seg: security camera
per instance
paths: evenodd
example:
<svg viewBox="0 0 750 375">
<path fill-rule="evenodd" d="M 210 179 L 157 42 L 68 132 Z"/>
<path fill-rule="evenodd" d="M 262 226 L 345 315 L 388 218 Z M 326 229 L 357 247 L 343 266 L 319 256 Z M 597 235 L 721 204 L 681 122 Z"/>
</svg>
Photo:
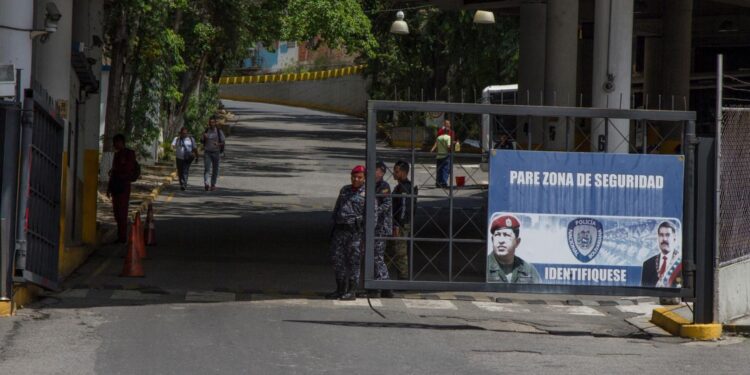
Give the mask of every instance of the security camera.
<svg viewBox="0 0 750 375">
<path fill-rule="evenodd" d="M 52 33 L 57 32 L 58 22 L 62 17 L 62 15 L 59 11 L 56 5 L 52 2 L 48 2 L 45 7 L 46 8 L 45 27 L 45 31 Z"/>
</svg>

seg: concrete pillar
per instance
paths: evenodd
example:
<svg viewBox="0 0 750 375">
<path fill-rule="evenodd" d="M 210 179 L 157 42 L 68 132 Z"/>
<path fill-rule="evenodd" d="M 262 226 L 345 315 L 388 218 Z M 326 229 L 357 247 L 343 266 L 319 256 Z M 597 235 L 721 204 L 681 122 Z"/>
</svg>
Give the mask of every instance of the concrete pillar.
<svg viewBox="0 0 750 375">
<path fill-rule="evenodd" d="M 575 106 L 576 99 L 578 39 L 578 18 L 579 0 L 557 0 L 548 2 L 546 20 L 546 35 L 545 78 L 544 90 L 545 104 L 563 106 Z M 555 119 L 547 119 L 545 126 L 544 145 L 546 150 L 566 150 L 573 147 L 574 134 L 573 119 L 557 118 Z"/>
<path fill-rule="evenodd" d="M 96 243 L 97 192 L 99 172 L 99 136 L 101 132 L 101 73 L 102 47 L 93 45 L 94 35 L 102 39 L 103 25 L 103 11 L 101 1 L 93 0 L 75 0 L 73 11 L 73 42 L 84 43 L 86 56 L 97 61 L 91 67 L 92 72 L 100 84 L 100 90 L 95 93 L 88 93 L 81 96 L 81 105 L 79 113 L 79 171 L 77 178 L 82 182 L 82 188 L 80 192 L 81 210 L 81 239 L 84 244 L 92 245 Z"/>
<path fill-rule="evenodd" d="M 34 46 L 33 73 L 34 79 L 41 84 L 55 101 L 63 100 L 69 101 L 70 88 L 71 56 L 72 16 L 73 0 L 34 0 L 34 11 L 37 24 L 43 24 L 46 14 L 45 5 L 49 2 L 54 2 L 62 16 L 58 23 L 58 28 L 56 32 L 49 35 L 46 41 L 42 42 L 40 38 L 36 38 L 33 42 Z M 67 119 L 70 118 L 71 107 L 69 102 Z"/>
<path fill-rule="evenodd" d="M 662 37 L 646 37 L 644 45 L 644 71 L 643 98 L 644 108 L 657 108 L 658 102 L 658 96 L 663 93 L 661 84 L 662 74 L 662 50 L 661 46 L 662 42 Z"/>
<path fill-rule="evenodd" d="M 517 99 L 518 104 L 542 105 L 542 94 L 544 89 L 545 69 L 545 48 L 546 10 L 547 6 L 545 2 L 528 0 L 523 2 L 520 7 L 519 64 L 519 87 Z M 542 118 L 532 118 L 520 117 L 516 122 L 520 125 L 517 134 L 517 140 L 527 147 L 529 143 L 536 145 L 543 143 Z"/>
<path fill-rule="evenodd" d="M 46 14 L 45 5 L 51 1 L 55 3 L 61 15 L 56 32 L 49 35 L 45 43 L 38 38 L 34 40 L 33 72 L 32 76 L 47 92 L 53 99 L 58 110 L 63 111 L 62 116 L 65 120 L 64 139 L 62 160 L 60 238 L 61 253 L 66 245 L 77 240 L 73 234 L 79 230 L 72 222 L 76 219 L 73 206 L 77 204 L 74 196 L 77 186 L 77 181 L 71 172 L 73 164 L 77 162 L 76 155 L 70 154 L 75 139 L 76 135 L 71 127 L 71 123 L 75 123 L 75 95 L 71 97 L 71 78 L 74 74 L 71 69 L 71 60 L 73 0 L 34 0 L 34 15 L 36 24 L 43 24 Z"/>
<path fill-rule="evenodd" d="M 0 28 L 0 65 L 13 64 L 18 69 L 23 69 L 21 75 L 21 80 L 22 90 L 30 87 L 30 83 L 32 63 L 32 43 L 29 31 L 8 30 L 10 29 Z M 28 30 L 33 29 L 34 11 L 34 6 L 33 2 L 26 0 L 4 0 L 0 2 L 0 25 Z"/>
<path fill-rule="evenodd" d="M 693 0 L 665 0 L 665 9 L 662 22 L 663 38 L 663 70 L 664 94 L 669 97 L 665 102 L 665 108 L 672 109 L 672 96 L 675 96 L 675 109 L 685 110 L 683 98 L 689 101 L 690 87 L 692 20 Z"/>
<path fill-rule="evenodd" d="M 595 1 L 594 48 L 594 60 L 592 84 L 592 106 L 598 108 L 629 108 L 631 96 L 631 80 L 633 13 L 633 1 L 599 0 Z M 629 120 L 615 119 L 617 120 L 592 119 L 591 139 L 593 151 L 625 153 L 629 152 Z"/>
</svg>

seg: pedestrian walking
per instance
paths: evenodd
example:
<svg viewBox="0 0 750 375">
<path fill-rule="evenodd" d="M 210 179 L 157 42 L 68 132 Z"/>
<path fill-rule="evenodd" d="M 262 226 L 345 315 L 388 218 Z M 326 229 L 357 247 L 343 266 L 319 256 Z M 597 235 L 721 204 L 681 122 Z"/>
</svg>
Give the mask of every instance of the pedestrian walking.
<svg viewBox="0 0 750 375">
<path fill-rule="evenodd" d="M 442 128 L 438 131 L 438 135 L 434 144 L 430 152 L 434 152 L 437 151 L 436 164 L 436 187 L 448 187 L 448 180 L 450 177 L 452 164 L 450 154 L 456 142 L 455 137 L 455 132 L 451 128 L 451 124 L 450 120 L 446 119 Z"/>
<path fill-rule="evenodd" d="M 204 146 L 204 187 L 206 191 L 210 190 L 213 191 L 216 189 L 216 185 L 219 173 L 219 167 L 221 155 L 224 151 L 225 137 L 223 133 L 217 126 L 217 116 L 211 116 L 208 127 L 204 133 L 202 139 Z"/>
<path fill-rule="evenodd" d="M 186 191 L 189 174 L 189 170 L 192 163 L 197 157 L 197 145 L 194 138 L 188 134 L 188 131 L 186 127 L 182 127 L 179 134 L 172 142 L 172 146 L 175 150 L 176 164 L 181 190 Z"/>
<path fill-rule="evenodd" d="M 398 182 L 392 193 L 392 210 L 393 236 L 402 238 L 409 237 L 411 233 L 412 206 L 412 202 L 416 202 L 416 198 L 409 197 L 412 193 L 417 194 L 416 188 L 412 184 L 409 178 L 410 165 L 406 161 L 400 160 L 395 163 L 393 170 L 394 179 Z M 409 279 L 409 270 L 408 245 L 407 240 L 393 240 L 391 244 L 392 261 L 397 271 L 399 279 Z"/>
<path fill-rule="evenodd" d="M 330 251 L 337 287 L 335 291 L 325 296 L 328 299 L 352 300 L 356 299 L 356 288 L 360 277 L 361 245 L 363 238 L 365 203 L 365 168 L 359 164 L 351 170 L 351 184 L 343 186 L 339 193 L 332 216 L 334 224 L 331 241 Z"/>
<path fill-rule="evenodd" d="M 386 164 L 379 160 L 376 164 L 375 176 L 376 180 L 375 187 L 377 206 L 377 219 L 375 227 L 375 237 L 391 237 L 393 227 L 391 209 L 392 205 L 390 185 L 384 179 L 387 169 Z M 388 280 L 389 276 L 387 267 L 384 258 L 386 247 L 386 239 L 375 240 L 374 256 L 375 276 L 375 280 Z M 373 297 L 393 298 L 393 292 L 390 290 L 382 290 L 371 293 Z"/>
<path fill-rule="evenodd" d="M 135 152 L 125 147 L 125 136 L 121 134 L 117 134 L 112 138 L 113 146 L 115 151 L 112 166 L 109 172 L 109 178 L 106 195 L 111 198 L 113 211 L 114 216 L 117 224 L 118 234 L 118 242 L 123 243 L 127 242 L 128 226 L 128 211 L 131 188 L 131 183 L 139 178 L 139 167 L 136 160 Z"/>
</svg>

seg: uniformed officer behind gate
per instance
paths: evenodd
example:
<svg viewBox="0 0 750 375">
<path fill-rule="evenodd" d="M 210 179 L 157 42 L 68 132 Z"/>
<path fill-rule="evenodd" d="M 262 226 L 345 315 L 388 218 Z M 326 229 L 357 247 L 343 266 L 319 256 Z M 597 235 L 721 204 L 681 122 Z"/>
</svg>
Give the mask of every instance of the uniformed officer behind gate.
<svg viewBox="0 0 750 375">
<path fill-rule="evenodd" d="M 520 230 L 520 223 L 517 218 L 511 215 L 503 215 L 496 218 L 491 222 L 490 229 L 492 245 L 492 252 L 488 255 L 487 264 L 487 282 L 494 282 L 519 283 L 540 283 L 541 279 L 537 271 L 534 266 L 514 254 L 521 241 L 519 236 Z"/>
<path fill-rule="evenodd" d="M 377 216 L 375 231 L 375 236 L 382 237 L 390 237 L 392 234 L 392 214 L 391 209 L 392 205 L 391 190 L 390 185 L 383 179 L 387 171 L 387 167 L 383 161 L 377 161 L 375 173 L 376 181 L 375 192 L 376 190 Z M 389 280 L 388 270 L 384 260 L 386 245 L 386 240 L 376 240 L 374 251 L 375 280 Z M 392 290 L 382 290 L 378 293 L 377 291 L 370 291 L 370 297 L 394 298 Z"/>
<path fill-rule="evenodd" d="M 336 291 L 325 296 L 329 299 L 356 300 L 356 289 L 360 274 L 361 244 L 363 239 L 365 202 L 365 168 L 360 165 L 353 168 L 351 172 L 351 184 L 345 186 L 340 190 L 333 213 L 334 228 L 332 236 L 330 252 L 337 285 Z"/>
</svg>

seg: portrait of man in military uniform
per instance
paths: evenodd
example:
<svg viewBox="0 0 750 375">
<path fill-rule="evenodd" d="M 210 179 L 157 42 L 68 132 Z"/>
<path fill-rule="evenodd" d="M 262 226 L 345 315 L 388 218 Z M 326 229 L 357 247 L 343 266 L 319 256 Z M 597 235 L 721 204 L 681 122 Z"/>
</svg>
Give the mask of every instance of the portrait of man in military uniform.
<svg viewBox="0 0 750 375">
<path fill-rule="evenodd" d="M 494 218 L 490 224 L 490 235 L 491 249 L 487 259 L 487 282 L 524 283 L 540 283 L 541 279 L 538 272 L 532 264 L 525 261 L 516 255 L 516 251 L 521 242 L 520 233 L 520 223 L 518 219 L 512 215 L 502 215 Z"/>
</svg>

